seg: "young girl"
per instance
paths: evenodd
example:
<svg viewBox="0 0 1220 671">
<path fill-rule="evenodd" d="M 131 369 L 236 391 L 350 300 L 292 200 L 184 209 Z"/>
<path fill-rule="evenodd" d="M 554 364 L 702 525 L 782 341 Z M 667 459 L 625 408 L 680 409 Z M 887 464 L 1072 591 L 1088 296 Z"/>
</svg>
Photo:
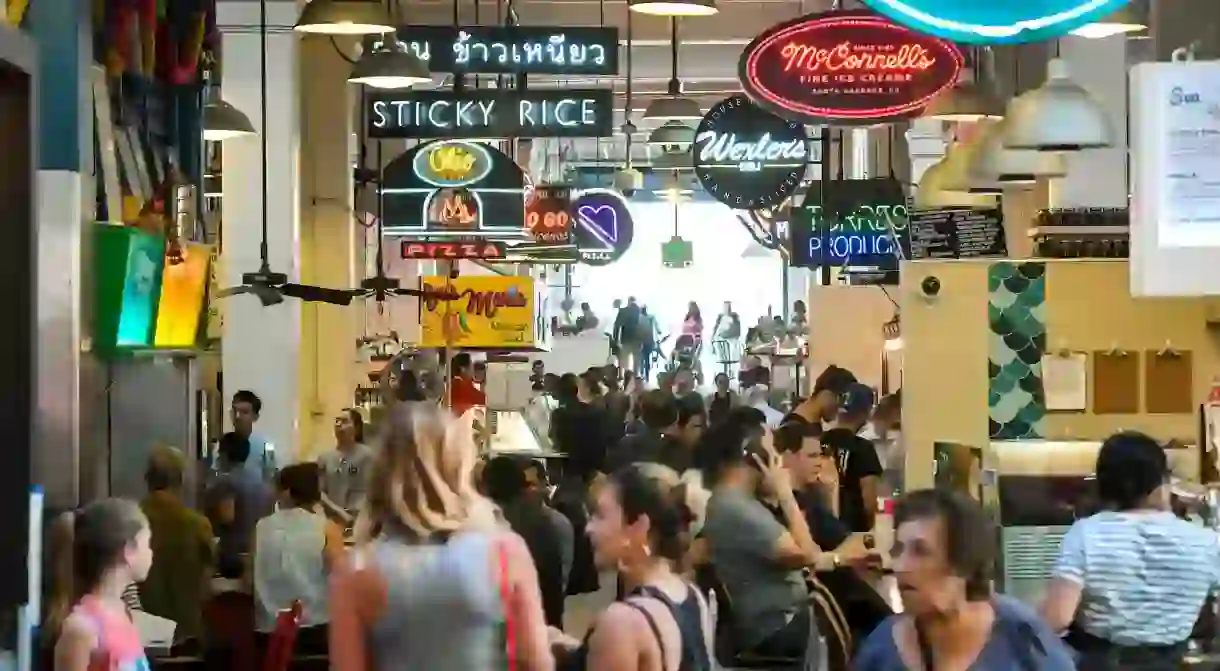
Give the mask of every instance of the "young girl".
<svg viewBox="0 0 1220 671">
<path fill-rule="evenodd" d="M 147 671 L 149 667 L 137 629 L 122 596 L 128 586 L 145 578 L 152 562 L 148 521 L 135 503 L 120 499 L 105 499 L 90 504 L 75 516 L 73 535 L 73 593 L 75 605 L 63 621 L 55 648 L 55 671 Z"/>
</svg>

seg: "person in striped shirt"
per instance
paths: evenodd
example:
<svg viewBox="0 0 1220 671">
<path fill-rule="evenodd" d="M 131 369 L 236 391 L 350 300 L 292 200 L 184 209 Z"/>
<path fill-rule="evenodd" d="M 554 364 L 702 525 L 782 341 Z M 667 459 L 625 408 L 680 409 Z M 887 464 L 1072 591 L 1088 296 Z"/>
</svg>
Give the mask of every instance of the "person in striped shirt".
<svg viewBox="0 0 1220 671">
<path fill-rule="evenodd" d="M 1097 493 L 1106 510 L 1077 521 L 1065 536 L 1041 612 L 1054 629 L 1068 632 L 1067 641 L 1080 652 L 1079 668 L 1083 671 L 1106 671 L 1124 669 L 1155 671 L 1178 669 L 1190 635 L 1207 596 L 1220 582 L 1220 539 L 1214 531 L 1177 518 L 1169 508 L 1169 472 L 1165 450 L 1152 438 L 1141 433 L 1121 432 L 1108 438 L 1099 451 L 1096 466 Z"/>
</svg>

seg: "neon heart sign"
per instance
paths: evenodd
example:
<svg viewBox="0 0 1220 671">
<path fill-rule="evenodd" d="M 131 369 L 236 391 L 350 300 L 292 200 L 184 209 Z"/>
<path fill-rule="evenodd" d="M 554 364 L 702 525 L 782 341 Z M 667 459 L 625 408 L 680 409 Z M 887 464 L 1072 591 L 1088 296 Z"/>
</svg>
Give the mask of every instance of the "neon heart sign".
<svg viewBox="0 0 1220 671">
<path fill-rule="evenodd" d="M 634 223 L 626 203 L 617 192 L 604 189 L 591 189 L 581 193 L 572 203 L 574 224 L 573 231 L 582 262 L 596 266 L 607 265 L 619 259 L 630 246 L 633 238 Z"/>
</svg>

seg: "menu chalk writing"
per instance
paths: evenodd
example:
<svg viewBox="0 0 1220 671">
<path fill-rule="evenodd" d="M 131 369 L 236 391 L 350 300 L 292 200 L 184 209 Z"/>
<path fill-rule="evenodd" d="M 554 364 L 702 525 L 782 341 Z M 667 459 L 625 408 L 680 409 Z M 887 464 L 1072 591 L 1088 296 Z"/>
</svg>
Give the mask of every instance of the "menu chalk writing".
<svg viewBox="0 0 1220 671">
<path fill-rule="evenodd" d="M 912 259 L 947 259 L 1001 257 L 1008 255 L 1004 232 L 1002 211 L 998 209 L 938 209 L 940 210 L 912 211 L 909 216 Z"/>
</svg>

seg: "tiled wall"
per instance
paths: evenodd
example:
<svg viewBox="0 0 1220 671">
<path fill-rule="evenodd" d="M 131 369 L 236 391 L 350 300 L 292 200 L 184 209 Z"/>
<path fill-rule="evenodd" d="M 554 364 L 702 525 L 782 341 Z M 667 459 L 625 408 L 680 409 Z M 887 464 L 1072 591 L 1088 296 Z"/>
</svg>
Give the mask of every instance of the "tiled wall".
<svg viewBox="0 0 1220 671">
<path fill-rule="evenodd" d="M 1045 264 L 1036 262 L 1016 263 L 1004 261 L 992 264 L 988 270 L 989 382 L 988 398 L 990 437 L 994 440 L 1038 439 L 1045 436 L 1046 403 L 1042 380 L 1041 359 L 1047 348 L 1047 330 L 1045 320 L 1046 287 Z"/>
</svg>

